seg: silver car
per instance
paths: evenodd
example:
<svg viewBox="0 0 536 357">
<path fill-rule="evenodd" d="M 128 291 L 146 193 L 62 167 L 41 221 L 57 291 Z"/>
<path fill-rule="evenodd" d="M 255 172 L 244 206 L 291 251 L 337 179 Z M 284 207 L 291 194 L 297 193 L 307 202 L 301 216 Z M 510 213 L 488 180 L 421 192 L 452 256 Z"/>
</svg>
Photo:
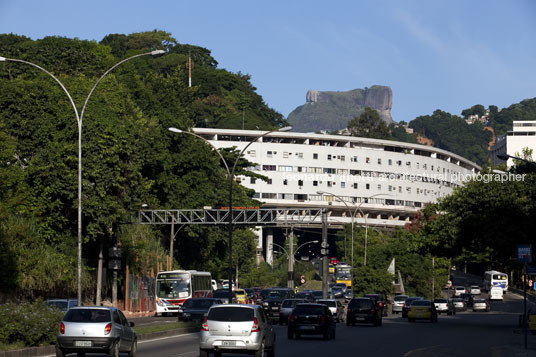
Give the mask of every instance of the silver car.
<svg viewBox="0 0 536 357">
<path fill-rule="evenodd" d="M 280 325 L 287 324 L 288 322 L 288 318 L 297 304 L 300 303 L 305 303 L 308 301 L 304 299 L 298 299 L 294 298 L 292 299 L 287 299 L 282 302 L 279 313 L 279 323 Z"/>
<path fill-rule="evenodd" d="M 336 322 L 340 322 L 344 320 L 344 308 L 341 303 L 341 302 L 335 299 L 319 299 L 316 303 L 327 305 L 329 308 L 332 314 L 335 321 Z"/>
<path fill-rule="evenodd" d="M 60 324 L 56 346 L 56 357 L 62 357 L 71 353 L 77 353 L 80 357 L 87 353 L 106 353 L 114 357 L 118 357 L 120 352 L 128 352 L 129 357 L 135 357 L 137 349 L 137 339 L 136 334 L 132 328 L 134 325 L 133 321 L 129 323 L 121 311 L 114 307 L 106 307 L 95 306 L 91 307 L 74 307 L 68 310 Z"/>
<path fill-rule="evenodd" d="M 408 297 L 407 295 L 396 295 L 392 303 L 392 312 L 395 314 L 402 312 L 405 302 Z"/>
<path fill-rule="evenodd" d="M 221 356 L 221 353 L 245 353 L 249 354 L 253 353 L 258 357 L 264 356 L 265 350 L 270 357 L 275 356 L 275 333 L 269 320 L 262 307 L 258 305 L 238 304 L 226 304 L 224 305 L 214 305 L 210 308 L 201 328 L 200 343 L 200 357 L 207 357 L 209 353 L 213 353 L 217 356 Z"/>
</svg>

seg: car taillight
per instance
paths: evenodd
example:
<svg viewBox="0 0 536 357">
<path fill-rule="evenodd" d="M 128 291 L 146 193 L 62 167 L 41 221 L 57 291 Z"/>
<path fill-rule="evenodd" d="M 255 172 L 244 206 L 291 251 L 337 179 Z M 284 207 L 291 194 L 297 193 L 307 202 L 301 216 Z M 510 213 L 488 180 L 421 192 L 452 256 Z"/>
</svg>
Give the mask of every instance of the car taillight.
<svg viewBox="0 0 536 357">
<path fill-rule="evenodd" d="M 372 309 L 370 311 L 373 315 L 375 311 L 376 310 Z"/>
<path fill-rule="evenodd" d="M 289 321 L 292 322 L 293 322 L 295 318 L 294 315 L 291 314 L 289 317 Z"/>
<path fill-rule="evenodd" d="M 106 335 L 110 334 L 112 328 L 112 324 L 110 323 L 109 323 L 105 326 L 104 331 L 104 335 Z"/>
<path fill-rule="evenodd" d="M 447 308 L 449 306 L 447 302 L 446 305 Z"/>
<path fill-rule="evenodd" d="M 392 302 L 392 306 L 395 306 L 395 302 Z"/>
<path fill-rule="evenodd" d="M 260 330 L 258 322 L 258 320 L 255 316 L 254 318 L 253 325 L 251 331 L 252 332 L 259 332 Z"/>
<path fill-rule="evenodd" d="M 60 325 L 59 330 L 60 334 L 65 334 L 65 326 L 63 322 L 61 322 Z"/>
<path fill-rule="evenodd" d="M 322 315 L 320 319 L 321 323 L 324 323 L 326 319 L 326 316 Z"/>
<path fill-rule="evenodd" d="M 379 307 L 382 308 L 383 306 L 383 302 L 379 302 Z"/>
<path fill-rule="evenodd" d="M 205 317 L 201 328 L 202 331 L 209 331 L 208 326 L 207 319 L 206 315 Z"/>
</svg>

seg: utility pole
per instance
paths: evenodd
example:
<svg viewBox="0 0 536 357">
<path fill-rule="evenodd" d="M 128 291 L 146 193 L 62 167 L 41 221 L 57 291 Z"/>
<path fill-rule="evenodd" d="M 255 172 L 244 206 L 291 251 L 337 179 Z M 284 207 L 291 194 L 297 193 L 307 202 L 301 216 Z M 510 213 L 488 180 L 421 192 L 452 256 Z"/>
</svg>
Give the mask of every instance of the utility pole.
<svg viewBox="0 0 536 357">
<path fill-rule="evenodd" d="M 294 250 L 293 248 L 294 244 L 294 240 L 293 229 L 291 226 L 291 229 L 289 237 L 289 247 L 288 266 L 288 270 L 287 287 L 293 289 L 294 289 Z"/>
<path fill-rule="evenodd" d="M 433 256 L 432 258 L 432 300 L 434 299 L 435 295 L 435 261 Z"/>
<path fill-rule="evenodd" d="M 328 265 L 328 245 L 327 238 L 328 234 L 327 229 L 327 213 L 326 209 L 322 209 L 322 241 L 321 245 L 322 265 L 322 295 L 323 299 L 328 299 L 328 275 L 329 271 L 328 270 L 329 266 Z"/>
</svg>

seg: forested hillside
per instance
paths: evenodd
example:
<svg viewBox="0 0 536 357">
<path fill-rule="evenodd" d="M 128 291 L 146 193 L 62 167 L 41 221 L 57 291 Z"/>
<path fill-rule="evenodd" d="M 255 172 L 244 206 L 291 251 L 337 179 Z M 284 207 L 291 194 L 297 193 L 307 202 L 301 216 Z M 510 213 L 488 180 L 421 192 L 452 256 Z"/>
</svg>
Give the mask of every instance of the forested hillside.
<svg viewBox="0 0 536 357">
<path fill-rule="evenodd" d="M 29 61 L 49 71 L 63 83 L 72 96 L 79 113 L 91 88 L 105 71 L 127 57 L 159 49 L 167 52 L 160 58 L 140 57 L 121 64 L 100 82 L 89 101 L 83 119 L 83 185 L 84 287 L 86 295 L 94 292 L 93 273 L 96 266 L 99 243 L 104 243 L 104 251 L 116 242 L 123 246 L 126 261 L 134 271 L 151 268 L 146 263 L 167 255 L 169 227 L 152 228 L 133 225 L 133 215 L 143 204 L 151 208 L 190 208 L 227 206 L 228 188 L 224 171 L 217 155 L 203 142 L 188 135 L 172 133 L 167 128 L 174 127 L 186 130 L 194 126 L 255 129 L 272 129 L 285 125 L 282 115 L 267 106 L 251 84 L 249 76 L 220 69 L 208 49 L 179 43 L 168 33 L 155 31 L 127 35 L 111 34 L 98 42 L 49 36 L 38 41 L 11 34 L 0 35 L 0 54 L 9 59 L 0 65 L 0 265 L 7 268 L 0 273 L 0 293 L 14 290 L 24 297 L 52 293 L 66 297 L 74 292 L 76 267 L 78 128 L 74 111 L 65 92 L 49 75 L 28 64 L 8 60 L 13 59 Z M 175 252 L 182 267 L 190 269 L 203 268 L 218 275 L 226 270 L 226 235 L 220 229 L 183 228 L 176 237 Z M 237 231 L 237 236 L 244 236 L 240 244 L 233 245 L 240 271 L 249 271 L 254 258 L 254 238 L 250 233 Z M 235 204 L 244 206 L 255 204 L 242 186 L 234 184 Z M 188 87 L 188 56 L 192 57 L 192 87 Z M 249 164 L 241 161 L 238 172 Z M 236 153 L 225 152 L 234 161 Z"/>
</svg>

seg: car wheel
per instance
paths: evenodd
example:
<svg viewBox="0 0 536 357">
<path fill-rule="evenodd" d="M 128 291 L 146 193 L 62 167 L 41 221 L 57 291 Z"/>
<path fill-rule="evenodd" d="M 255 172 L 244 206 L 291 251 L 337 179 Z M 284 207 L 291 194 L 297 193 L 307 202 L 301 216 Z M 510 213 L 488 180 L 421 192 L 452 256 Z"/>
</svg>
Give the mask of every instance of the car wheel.
<svg viewBox="0 0 536 357">
<path fill-rule="evenodd" d="M 85 357 L 85 352 L 77 352 L 77 357 Z"/>
<path fill-rule="evenodd" d="M 336 331 L 334 328 L 333 330 L 330 337 L 331 339 L 335 339 L 336 335 Z"/>
<path fill-rule="evenodd" d="M 267 357 L 275 357 L 275 345 L 276 347 L 275 338 L 272 344 L 271 348 L 267 353 Z"/>
<path fill-rule="evenodd" d="M 294 339 L 294 332 L 289 326 L 287 334 L 288 339 Z"/>
<path fill-rule="evenodd" d="M 56 345 L 56 357 L 65 357 L 65 354 L 63 350 Z"/>
<path fill-rule="evenodd" d="M 323 333 L 323 339 L 325 340 L 329 340 L 330 335 L 329 330 L 330 329 L 326 329 Z"/>
<path fill-rule="evenodd" d="M 376 326 L 382 326 L 382 319 L 380 318 L 378 322 L 378 325 Z"/>
<path fill-rule="evenodd" d="M 110 349 L 110 354 L 109 352 L 110 357 L 119 357 L 119 341 L 115 341 L 112 345 Z"/>
<path fill-rule="evenodd" d="M 264 357 L 265 343 L 264 339 L 261 343 L 259 350 L 255 351 L 255 357 Z"/>
<path fill-rule="evenodd" d="M 411 318 L 408 318 L 408 322 L 414 322 L 415 320 Z"/>
<path fill-rule="evenodd" d="M 132 344 L 131 348 L 128 354 L 129 357 L 136 357 L 137 349 L 137 340 L 134 340 Z"/>
<path fill-rule="evenodd" d="M 350 326 L 351 324 L 351 322 L 347 317 L 346 322 L 346 326 Z"/>
</svg>

